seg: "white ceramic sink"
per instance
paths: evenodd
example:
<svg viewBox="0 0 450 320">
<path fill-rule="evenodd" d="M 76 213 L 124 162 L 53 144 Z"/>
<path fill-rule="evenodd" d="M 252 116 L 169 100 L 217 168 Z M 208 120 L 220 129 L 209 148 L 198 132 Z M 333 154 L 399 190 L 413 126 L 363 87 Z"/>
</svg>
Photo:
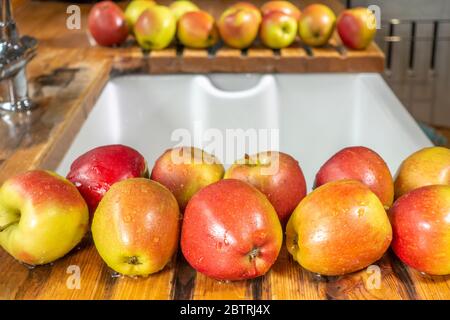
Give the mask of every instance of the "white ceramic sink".
<svg viewBox="0 0 450 320">
<path fill-rule="evenodd" d="M 151 169 L 155 160 L 164 150 L 180 144 L 179 133 L 190 133 L 193 145 L 215 152 L 227 168 L 235 158 L 264 149 L 264 144 L 246 143 L 240 150 L 231 150 L 229 139 L 223 142 L 227 144 L 217 153 L 217 137 L 221 134 L 226 137 L 227 132 L 240 133 L 229 129 L 271 129 L 258 131 L 258 143 L 271 134 L 276 145 L 268 146 L 290 154 L 300 161 L 307 180 L 308 188 L 311 189 L 315 174 L 323 162 L 343 147 L 354 145 L 364 145 L 377 151 L 387 162 L 394 175 L 403 159 L 414 151 L 431 144 L 410 115 L 401 104 L 378 74 L 344 74 L 244 75 L 217 74 L 209 75 L 126 76 L 113 79 L 109 82 L 57 170 L 61 175 L 66 175 L 72 161 L 78 156 L 90 149 L 100 145 L 121 143 L 133 147 L 145 156 Z M 200 138 L 205 134 L 209 136 L 209 141 Z M 274 140 L 279 133 L 279 144 Z"/>
</svg>

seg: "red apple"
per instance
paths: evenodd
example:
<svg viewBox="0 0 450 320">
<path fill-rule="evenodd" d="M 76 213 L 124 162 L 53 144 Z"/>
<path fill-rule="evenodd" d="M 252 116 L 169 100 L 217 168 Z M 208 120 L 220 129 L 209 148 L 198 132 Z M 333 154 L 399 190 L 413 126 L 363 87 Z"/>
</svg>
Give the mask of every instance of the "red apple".
<svg viewBox="0 0 450 320">
<path fill-rule="evenodd" d="M 219 39 L 219 33 L 213 17 L 209 13 L 199 10 L 197 11 L 187 12 L 179 18 L 178 22 L 177 37 L 183 45 L 193 48 L 205 48 L 213 46 Z"/>
<path fill-rule="evenodd" d="M 279 12 L 286 15 L 291 16 L 296 20 L 299 20 L 301 13 L 299 9 L 293 4 L 289 1 L 268 1 L 261 7 L 261 11 L 263 16 L 267 15 L 273 12 Z"/>
<path fill-rule="evenodd" d="M 238 179 L 250 183 L 265 195 L 274 207 L 282 224 L 285 225 L 293 211 L 299 203 L 306 195 L 306 182 L 302 171 L 298 163 L 294 158 L 287 154 L 279 152 L 264 152 L 249 157 L 234 164 L 226 171 L 224 178 Z M 263 172 L 272 164 L 276 166 L 275 172 L 267 173 Z"/>
<path fill-rule="evenodd" d="M 65 255 L 77 245 L 83 237 L 88 229 L 89 216 L 87 205 L 80 194 L 72 183 L 52 172 L 40 170 L 33 170 L 15 176 L 7 180 L 0 189 L 0 245 L 16 259 L 30 265 L 39 265 L 49 263 Z"/>
<path fill-rule="evenodd" d="M 280 12 L 271 12 L 271 13 L 264 15 L 261 25 L 259 34 L 260 38 L 264 45 L 272 49 L 279 49 L 287 47 L 293 43 L 295 39 L 297 34 L 298 24 L 296 19 L 291 16 L 284 14 Z"/>
<path fill-rule="evenodd" d="M 124 13 L 121 8 L 111 1 L 101 1 L 93 6 L 89 14 L 88 21 L 88 27 L 91 34 L 97 43 L 102 46 L 110 46 L 122 44 L 127 39 L 128 33 L 128 28 Z"/>
<path fill-rule="evenodd" d="M 417 188 L 424 186 L 438 184 L 445 184 L 450 185 L 450 149 L 443 147 L 427 147 L 415 152 L 402 162 L 395 181 L 395 197 L 397 198 Z"/>
<path fill-rule="evenodd" d="M 166 187 L 175 195 L 181 210 L 184 210 L 188 202 L 194 194 L 204 187 L 223 178 L 224 170 L 223 166 L 218 159 L 200 149 L 191 147 L 178 147 L 167 151 L 157 159 L 151 173 L 151 179 L 160 183 Z"/>
<path fill-rule="evenodd" d="M 304 43 L 310 46 L 322 46 L 327 44 L 334 31 L 336 21 L 336 17 L 333 11 L 325 5 L 321 4 L 311 4 L 302 11 L 299 21 L 299 35 Z"/>
<path fill-rule="evenodd" d="M 282 243 L 282 229 L 274 209 L 265 196 L 255 188 L 248 184 L 239 180 L 227 179 L 213 184 L 199 191 L 191 200 L 186 209 L 182 226 L 181 247 L 185 258 L 194 269 L 210 277 L 221 280 L 240 280 L 254 278 L 265 274 L 277 259 Z"/>
<path fill-rule="evenodd" d="M 286 247 L 296 261 L 307 270 L 324 275 L 336 276 L 360 270 L 380 259 L 388 248 L 392 237 L 392 229 L 387 215 L 382 204 L 378 198 L 367 186 L 356 180 L 339 180 L 341 181 L 330 182 L 316 189 L 302 200 L 290 218 L 286 230 Z"/>
<path fill-rule="evenodd" d="M 87 203 L 92 216 L 98 204 L 104 195 L 115 182 L 131 178 L 148 176 L 148 171 L 146 162 L 143 156 L 137 151 L 129 147 L 122 145 L 108 145 L 92 149 L 79 157 L 71 164 L 70 171 L 67 176 L 67 179 L 74 183 Z"/>
<path fill-rule="evenodd" d="M 392 247 L 397 256 L 406 264 L 422 272 L 433 275 L 446 275 L 450 274 L 450 186 L 446 185 L 434 185 L 418 188 L 404 195 L 397 200 L 389 212 L 393 230 L 393 236 Z"/>
<path fill-rule="evenodd" d="M 372 11 L 367 8 L 361 7 L 348 9 L 342 12 L 338 18 L 337 23 L 337 30 L 344 45 L 351 49 L 360 50 L 367 48 L 375 36 L 376 32 L 376 18 Z"/>
<path fill-rule="evenodd" d="M 253 42 L 257 36 L 259 28 L 259 24 L 261 20 L 261 16 L 259 12 L 256 13 L 255 9 L 248 9 L 244 8 L 244 3 L 239 6 L 234 6 L 224 11 L 219 20 L 218 25 L 220 34 L 224 42 L 229 46 L 234 48 L 243 49 L 249 47 Z"/>
<path fill-rule="evenodd" d="M 176 200 L 169 190 L 158 183 L 145 178 L 134 178 L 118 182 L 112 186 L 102 199 L 95 213 L 92 225 L 92 234 L 95 245 L 100 255 L 109 267 L 121 274 L 135 276 L 145 276 L 159 271 L 165 267 L 175 253 L 178 244 L 179 228 L 181 218 Z"/>
<path fill-rule="evenodd" d="M 321 167 L 316 176 L 315 183 L 315 188 L 331 181 L 346 179 L 355 179 L 365 184 L 375 193 L 386 208 L 388 208 L 392 205 L 394 196 L 394 188 L 393 179 L 386 163 L 375 151 L 365 147 L 358 146 L 345 148 L 340 151 L 333 156 Z"/>
</svg>

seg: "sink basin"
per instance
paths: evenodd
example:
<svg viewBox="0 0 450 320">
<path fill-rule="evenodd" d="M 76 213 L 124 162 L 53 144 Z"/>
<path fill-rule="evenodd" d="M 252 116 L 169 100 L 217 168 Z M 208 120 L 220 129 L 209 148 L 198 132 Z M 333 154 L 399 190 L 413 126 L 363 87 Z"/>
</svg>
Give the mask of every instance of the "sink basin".
<svg viewBox="0 0 450 320">
<path fill-rule="evenodd" d="M 194 145 L 216 154 L 227 167 L 236 159 L 248 153 L 273 149 L 289 153 L 299 161 L 307 180 L 307 186 L 311 189 L 315 173 L 328 158 L 343 147 L 354 145 L 364 145 L 377 151 L 386 161 L 394 175 L 402 160 L 414 151 L 432 144 L 378 74 L 266 74 L 258 75 L 215 74 L 211 75 L 198 75 L 124 76 L 111 79 L 76 137 L 57 170 L 61 175 L 66 175 L 73 160 L 90 149 L 105 144 L 124 144 L 135 148 L 145 156 L 151 169 L 155 160 L 164 150 L 179 145 Z"/>
</svg>

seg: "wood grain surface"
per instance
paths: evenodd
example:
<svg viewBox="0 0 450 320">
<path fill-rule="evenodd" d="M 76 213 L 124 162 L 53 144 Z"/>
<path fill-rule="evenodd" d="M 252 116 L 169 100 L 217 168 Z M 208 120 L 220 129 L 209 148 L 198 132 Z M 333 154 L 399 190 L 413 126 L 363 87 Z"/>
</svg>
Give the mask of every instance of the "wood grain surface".
<svg viewBox="0 0 450 320">
<path fill-rule="evenodd" d="M 236 282 L 222 282 L 213 280 L 195 272 L 178 253 L 170 264 L 163 271 L 149 277 L 136 279 L 116 276 L 102 261 L 92 243 L 88 235 L 79 246 L 65 257 L 52 264 L 31 269 L 17 262 L 0 248 L 0 299 L 346 299 L 450 299 L 450 277 L 433 277 L 421 274 L 405 266 L 390 251 L 376 264 L 381 272 L 381 282 L 379 288 L 372 280 L 370 269 L 340 277 L 320 277 L 301 268 L 283 248 L 275 265 L 265 276 L 253 280 Z M 184 63 L 176 59 L 176 50 L 169 49 L 144 56 L 135 46 L 111 49 L 90 47 L 85 30 L 68 30 L 64 28 L 66 3 L 42 3 L 20 0 L 15 12 L 22 33 L 31 34 L 39 38 L 40 46 L 37 57 L 30 64 L 28 70 L 33 98 L 40 104 L 39 108 L 28 114 L 0 113 L 0 183 L 13 174 L 32 168 L 54 169 L 68 148 L 76 133 L 88 115 L 110 75 L 125 72 L 196 72 L 196 64 L 205 59 L 205 52 L 185 50 L 183 54 L 190 63 Z M 320 63 L 310 63 L 312 58 L 299 45 L 281 50 L 279 60 L 284 62 L 274 66 L 271 50 L 259 48 L 250 49 L 246 55 L 255 59 L 269 71 L 290 72 L 294 67 L 303 72 L 322 70 L 320 65 L 325 64 L 330 71 L 342 71 L 334 64 L 343 58 L 334 52 L 323 52 L 324 57 Z M 240 51 L 225 48 L 216 54 L 218 71 L 226 71 L 222 65 L 229 63 L 232 68 L 239 68 Z M 70 266 L 79 266 L 81 278 L 80 289 L 71 289 L 67 285 L 71 275 L 68 271 Z M 365 60 L 367 55 L 360 52 L 346 52 L 358 59 Z M 346 63 L 346 70 L 358 71 L 358 67 L 353 64 Z M 88 7 L 82 6 L 84 24 Z M 373 46 L 374 55 L 378 55 L 380 51 Z M 298 63 L 298 57 L 303 57 L 304 62 Z M 232 1 L 217 1 L 223 5 Z M 204 6 L 212 1 L 201 1 Z"/>
</svg>

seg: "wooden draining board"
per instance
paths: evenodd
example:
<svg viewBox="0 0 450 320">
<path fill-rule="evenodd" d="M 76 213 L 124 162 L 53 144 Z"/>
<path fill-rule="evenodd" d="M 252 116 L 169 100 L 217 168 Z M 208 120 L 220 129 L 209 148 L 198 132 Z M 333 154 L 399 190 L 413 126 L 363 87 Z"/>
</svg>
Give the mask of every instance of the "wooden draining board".
<svg viewBox="0 0 450 320">
<path fill-rule="evenodd" d="M 138 70 L 142 73 L 160 74 L 181 73 L 209 73 L 213 72 L 236 73 L 297 73 L 320 72 L 382 72 L 384 68 L 384 55 L 376 44 L 372 44 L 368 49 L 362 52 L 358 51 L 350 51 L 341 46 L 331 45 L 324 48 L 311 48 L 305 47 L 300 44 L 294 44 L 293 46 L 276 51 L 265 48 L 251 48 L 244 51 L 221 46 L 216 50 L 197 50 L 185 48 L 172 48 L 144 53 L 134 48 L 128 50 L 128 55 L 115 56 L 114 68 L 118 71 L 126 72 Z"/>
<path fill-rule="evenodd" d="M 4 251 L 0 249 L 0 299 L 217 299 L 450 299 L 450 276 L 425 276 L 405 266 L 390 251 L 377 263 L 382 273 L 380 288 L 372 288 L 368 272 L 362 271 L 340 277 L 319 277 L 303 269 L 292 260 L 284 247 L 270 273 L 254 280 L 226 283 L 213 280 L 193 271 L 179 254 L 163 271 L 145 278 L 137 279 L 114 277 L 97 253 L 91 241 L 87 238 L 77 249 L 53 264 L 30 269 L 18 263 Z M 64 23 L 66 4 L 29 2 L 25 0 L 20 0 L 17 15 L 21 31 L 39 37 L 40 48 L 37 56 L 30 65 L 28 71 L 34 99 L 41 104 L 40 108 L 28 115 L 0 113 L 0 183 L 12 175 L 31 168 L 55 169 L 96 101 L 111 72 L 148 70 L 155 73 L 164 66 L 164 60 L 175 70 L 180 67 L 189 72 L 186 58 L 195 62 L 208 57 L 196 57 L 201 53 L 186 50 L 180 58 L 173 49 L 150 53 L 150 60 L 135 47 L 115 49 L 92 48 L 88 43 L 84 30 L 67 31 L 64 27 L 54 27 Z M 291 48 L 280 51 L 281 58 L 264 49 L 249 50 L 248 56 L 254 55 L 259 61 L 278 60 L 277 70 L 289 69 L 289 60 L 298 68 L 298 60 L 313 61 L 301 48 Z M 330 71 L 338 67 L 330 61 L 342 59 L 333 49 L 322 59 L 303 67 L 307 70 L 320 70 L 323 64 L 327 64 Z M 79 266 L 81 273 L 81 289 L 69 289 L 66 285 L 69 275 L 66 269 L 72 265 Z M 216 59 L 235 59 L 235 68 L 240 67 L 236 61 L 248 58 L 233 50 L 223 50 L 216 53 Z M 363 52 L 357 52 L 363 57 L 355 57 L 356 61 L 365 59 Z M 88 8 L 83 6 L 84 18 Z"/>
</svg>

